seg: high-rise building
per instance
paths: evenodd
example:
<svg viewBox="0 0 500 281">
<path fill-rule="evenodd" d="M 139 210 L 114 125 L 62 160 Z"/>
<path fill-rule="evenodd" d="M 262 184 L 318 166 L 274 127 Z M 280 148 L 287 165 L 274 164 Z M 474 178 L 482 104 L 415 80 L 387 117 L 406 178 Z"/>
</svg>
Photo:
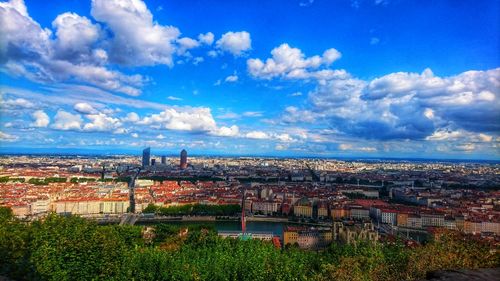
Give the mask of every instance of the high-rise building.
<svg viewBox="0 0 500 281">
<path fill-rule="evenodd" d="M 184 149 L 183 149 L 180 154 L 180 168 L 183 169 L 187 168 L 187 151 Z"/>
<path fill-rule="evenodd" d="M 152 158 L 154 159 L 151 159 L 151 165 L 154 166 L 155 166 L 156 162 L 156 159 Z"/>
<path fill-rule="evenodd" d="M 166 164 L 166 156 L 162 156 L 161 159 L 161 164 L 164 165 Z"/>
<path fill-rule="evenodd" d="M 150 147 L 143 149 L 142 160 L 142 166 L 145 167 L 150 165 Z"/>
</svg>

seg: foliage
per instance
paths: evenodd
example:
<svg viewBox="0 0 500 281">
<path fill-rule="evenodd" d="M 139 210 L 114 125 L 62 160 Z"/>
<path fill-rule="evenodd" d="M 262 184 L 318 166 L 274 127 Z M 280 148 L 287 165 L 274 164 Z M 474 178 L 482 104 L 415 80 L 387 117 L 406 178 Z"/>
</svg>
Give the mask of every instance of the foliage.
<svg viewBox="0 0 500 281">
<path fill-rule="evenodd" d="M 78 178 L 74 177 L 70 179 L 70 182 L 73 183 L 90 182 L 94 182 L 97 180 L 94 178 L 82 178 L 84 177 Z"/>
<path fill-rule="evenodd" d="M 179 206 L 160 207 L 150 204 L 142 211 L 145 213 L 156 213 L 161 215 L 170 216 L 196 215 L 222 216 L 233 216 L 241 211 L 241 207 L 235 204 L 225 205 L 209 205 L 197 204 L 191 205 L 191 204 Z"/>
<path fill-rule="evenodd" d="M 500 253 L 490 245 L 456 233 L 443 233 L 426 245 L 410 248 L 399 242 L 387 243 L 358 243 L 351 245 L 333 244 L 322 252 L 303 251 L 294 246 L 288 246 L 282 250 L 275 249 L 271 243 L 254 240 L 245 241 L 219 238 L 214 228 L 200 225 L 155 224 L 153 243 L 145 243 L 142 237 L 143 226 L 102 225 L 74 216 L 64 217 L 52 214 L 41 220 L 29 223 L 17 220 L 8 208 L 0 208 L 0 275 L 19 280 L 267 280 L 413 280 L 423 278 L 429 270 L 488 267 L 500 267 Z M 180 231 L 187 227 L 189 231 L 180 236 Z"/>
<path fill-rule="evenodd" d="M 37 178 L 33 178 L 29 179 L 28 183 L 36 185 L 47 185 L 50 183 L 62 183 L 67 182 L 67 178 L 61 177 L 48 177 L 43 179 Z"/>
</svg>

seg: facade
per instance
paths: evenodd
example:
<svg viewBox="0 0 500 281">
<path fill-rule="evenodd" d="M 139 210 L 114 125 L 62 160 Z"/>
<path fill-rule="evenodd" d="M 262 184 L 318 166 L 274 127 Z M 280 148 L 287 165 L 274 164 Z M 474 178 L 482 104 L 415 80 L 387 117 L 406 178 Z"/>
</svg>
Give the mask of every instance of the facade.
<svg viewBox="0 0 500 281">
<path fill-rule="evenodd" d="M 162 165 L 166 165 L 166 156 L 162 156 L 161 159 L 161 163 Z"/>
<path fill-rule="evenodd" d="M 278 212 L 278 204 L 277 202 L 269 201 L 254 201 L 252 204 L 252 212 L 255 213 L 261 213 L 266 215 L 276 213 Z"/>
<path fill-rule="evenodd" d="M 102 214 L 119 214 L 126 213 L 129 206 L 129 200 L 94 199 L 96 200 L 61 200 L 56 202 L 56 213 L 61 214 L 83 215 Z"/>
<path fill-rule="evenodd" d="M 292 227 L 288 226 L 290 227 L 286 227 L 283 233 L 283 245 L 292 245 L 297 244 L 300 248 L 305 249 L 316 249 L 324 247 L 330 244 L 333 240 L 333 236 L 332 232 L 330 228 L 316 228 L 296 227 Z"/>
<path fill-rule="evenodd" d="M 144 167 L 149 166 L 150 162 L 150 147 L 143 149 L 142 160 L 142 166 Z"/>
<path fill-rule="evenodd" d="M 410 228 L 422 228 L 422 220 L 420 216 L 418 215 L 409 215 L 407 218 L 407 224 L 406 226 Z"/>
<path fill-rule="evenodd" d="M 187 167 L 187 151 L 184 149 L 183 149 L 180 154 L 180 168 L 182 169 L 186 169 Z"/>
<path fill-rule="evenodd" d="M 351 244 L 357 243 L 359 241 L 364 241 L 377 242 L 379 237 L 378 233 L 371 222 L 355 223 L 334 222 L 333 227 L 333 240 L 340 242 L 340 243 Z"/>
<path fill-rule="evenodd" d="M 298 217 L 312 217 L 313 215 L 313 210 L 312 206 L 308 205 L 295 205 L 293 211 L 294 211 L 294 215 Z"/>
<path fill-rule="evenodd" d="M 381 223 L 396 225 L 397 215 L 397 214 L 395 211 L 391 210 L 382 210 L 381 215 Z"/>
<path fill-rule="evenodd" d="M 320 205 L 322 206 L 318 206 L 318 218 L 325 218 L 329 217 L 328 210 L 326 205 Z"/>
<path fill-rule="evenodd" d="M 444 227 L 445 225 L 444 219 L 444 215 L 440 214 L 421 214 L 422 222 L 422 226 L 425 227 L 429 227 L 427 226 L 434 227 Z"/>
<path fill-rule="evenodd" d="M 350 211 L 350 216 L 352 219 L 359 220 L 365 220 L 370 218 L 368 209 L 360 208 L 351 208 Z"/>
</svg>

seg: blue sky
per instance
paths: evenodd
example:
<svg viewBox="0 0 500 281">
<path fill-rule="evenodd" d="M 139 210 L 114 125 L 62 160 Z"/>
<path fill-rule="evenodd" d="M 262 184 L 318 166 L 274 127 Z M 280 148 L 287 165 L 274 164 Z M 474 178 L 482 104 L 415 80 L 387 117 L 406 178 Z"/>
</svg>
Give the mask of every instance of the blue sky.
<svg viewBox="0 0 500 281">
<path fill-rule="evenodd" d="M 13 151 L 19 148 L 40 149 L 86 149 L 100 151 L 139 151 L 147 145 L 159 153 L 177 152 L 184 148 L 195 154 L 210 154 L 344 157 L 348 156 L 460 158 L 478 158 L 499 159 L 500 127 L 500 82 L 499 1 L 413 1 L 397 0 L 349 1 L 156 1 L 124 0 L 64 1 L 24 1 L 0 2 L 0 86 L 2 103 L 0 114 L 0 143 L 3 151 Z"/>
</svg>

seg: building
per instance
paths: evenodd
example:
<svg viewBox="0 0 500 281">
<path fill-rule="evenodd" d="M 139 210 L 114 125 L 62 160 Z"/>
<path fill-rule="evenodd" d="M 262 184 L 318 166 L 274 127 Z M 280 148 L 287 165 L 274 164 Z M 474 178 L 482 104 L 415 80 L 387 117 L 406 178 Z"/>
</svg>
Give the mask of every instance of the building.
<svg viewBox="0 0 500 281">
<path fill-rule="evenodd" d="M 371 222 L 353 223 L 355 222 L 342 222 L 338 221 L 333 223 L 333 239 L 341 243 L 349 244 L 353 244 L 359 241 L 364 241 L 377 242 L 379 237 L 378 233 Z"/>
<path fill-rule="evenodd" d="M 278 203 L 273 201 L 254 201 L 252 204 L 252 213 L 260 213 L 265 215 L 269 215 L 274 214 L 278 212 Z"/>
<path fill-rule="evenodd" d="M 309 205 L 295 205 L 293 211 L 294 209 L 294 215 L 298 217 L 311 217 L 312 219 L 313 213 L 313 207 Z"/>
<path fill-rule="evenodd" d="M 156 159 L 151 159 L 151 166 L 155 166 L 156 162 Z"/>
<path fill-rule="evenodd" d="M 328 245 L 332 242 L 333 238 L 332 232 L 330 228 L 312 228 L 300 227 L 288 226 L 284 229 L 283 236 L 283 245 L 292 245 L 297 244 L 300 248 L 307 249 L 316 249 L 324 247 Z"/>
<path fill-rule="evenodd" d="M 187 151 L 184 149 L 183 149 L 180 154 L 180 168 L 182 169 L 186 169 L 187 167 Z"/>
<path fill-rule="evenodd" d="M 359 220 L 366 220 L 370 218 L 369 214 L 369 210 L 364 208 L 356 207 L 352 207 L 350 210 L 350 216 L 352 219 Z"/>
<path fill-rule="evenodd" d="M 162 165 L 166 165 L 166 156 L 162 156 L 161 159 L 161 163 Z"/>
<path fill-rule="evenodd" d="M 150 147 L 143 149 L 142 160 L 142 166 L 144 167 L 149 166 L 150 162 Z"/>
</svg>

